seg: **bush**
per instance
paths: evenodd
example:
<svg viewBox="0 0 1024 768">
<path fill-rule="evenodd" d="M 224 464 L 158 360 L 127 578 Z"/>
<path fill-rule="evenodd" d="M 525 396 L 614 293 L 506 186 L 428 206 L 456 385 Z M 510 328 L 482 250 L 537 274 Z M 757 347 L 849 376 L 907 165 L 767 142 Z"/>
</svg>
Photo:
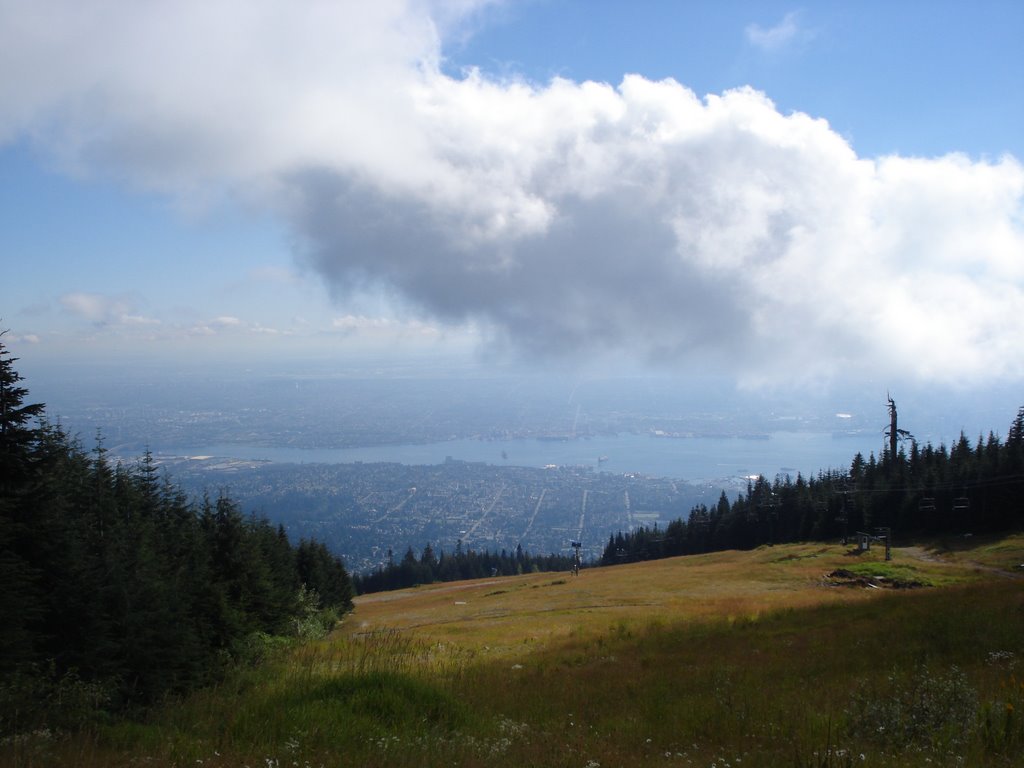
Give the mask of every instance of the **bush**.
<svg viewBox="0 0 1024 768">
<path fill-rule="evenodd" d="M 322 600 L 317 592 L 302 585 L 297 596 L 297 617 L 295 621 L 296 636 L 305 640 L 316 640 L 324 638 L 336 624 L 338 619 L 338 612 L 336 608 L 330 607 L 322 607 Z"/>
<path fill-rule="evenodd" d="M 55 665 L 44 667 L 34 666 L 9 675 L 0 680 L 0 737 L 5 738 L 44 728 L 63 730 L 74 730 L 84 725 L 104 719 L 112 702 L 115 685 L 82 680 L 74 669 L 61 675 L 56 672 Z"/>
</svg>

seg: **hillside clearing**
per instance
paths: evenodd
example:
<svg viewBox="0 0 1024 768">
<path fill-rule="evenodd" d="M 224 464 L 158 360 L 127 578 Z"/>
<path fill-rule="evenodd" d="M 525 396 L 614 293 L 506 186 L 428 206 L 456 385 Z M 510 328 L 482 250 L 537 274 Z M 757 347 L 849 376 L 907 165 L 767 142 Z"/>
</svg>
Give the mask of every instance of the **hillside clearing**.
<svg viewBox="0 0 1024 768">
<path fill-rule="evenodd" d="M 222 683 L 156 710 L 145 720 L 96 725 L 75 735 L 29 734 L 4 746 L 0 766 L 198 766 L 224 768 L 231 766 L 419 766 L 603 768 L 638 765 L 732 768 L 892 766 L 1015 766 L 1024 745 L 1024 583 L 1014 566 L 1024 561 L 1024 535 L 997 540 L 898 548 L 889 563 L 881 550 L 858 554 L 838 545 L 789 545 L 585 570 L 578 576 L 547 573 L 431 586 L 359 597 L 353 611 L 327 639 L 295 647 Z M 916 589 L 843 588 L 827 575 L 840 569 L 889 578 L 894 575 L 934 586 Z"/>
<path fill-rule="evenodd" d="M 839 590 L 827 575 L 838 569 L 855 569 L 863 574 L 892 572 L 895 566 L 902 576 L 930 584 L 965 583 L 982 577 L 981 568 L 966 554 L 920 547 L 894 548 L 892 563 L 886 563 L 880 547 L 859 554 L 852 546 L 813 544 L 763 546 L 752 552 L 731 551 L 586 570 L 579 575 L 540 573 L 500 579 L 428 585 L 398 592 L 378 593 L 356 598 L 356 609 L 338 631 L 353 637 L 383 629 L 408 631 L 433 642 L 457 643 L 492 654 L 521 654 L 556 638 L 604 632 L 610 626 L 719 619 L 753 619 L 770 611 L 855 602 L 873 597 L 863 590 Z M 1024 536 L 999 544 L 997 563 L 1011 562 L 1014 550 L 1024 559 Z M 987 551 L 976 555 L 993 561 Z"/>
</svg>

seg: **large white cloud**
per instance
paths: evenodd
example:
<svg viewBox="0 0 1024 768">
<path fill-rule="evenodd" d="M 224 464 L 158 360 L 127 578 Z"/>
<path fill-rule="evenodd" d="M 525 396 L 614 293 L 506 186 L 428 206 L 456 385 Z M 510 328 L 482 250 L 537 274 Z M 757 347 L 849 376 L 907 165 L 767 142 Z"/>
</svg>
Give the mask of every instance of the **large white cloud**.
<svg viewBox="0 0 1024 768">
<path fill-rule="evenodd" d="M 516 349 L 557 356 L 626 352 L 634 358 L 728 368 L 752 379 L 874 371 L 956 381 L 1024 375 L 1024 168 L 1017 159 L 859 157 L 822 119 L 780 113 L 765 95 L 746 88 L 701 98 L 681 84 L 628 75 L 619 84 L 497 81 L 472 71 L 452 78 L 441 69 L 444 36 L 484 3 L 373 2 L 207 2 L 82 3 L 41 0 L 29 4 L 0 1 L 0 141 L 28 136 L 74 171 L 107 174 L 175 195 L 187 205 L 212 194 L 231 193 L 286 217 L 295 232 L 300 258 L 316 268 L 338 294 L 369 284 L 394 290 L 426 316 L 453 323 L 476 322 Z"/>
</svg>

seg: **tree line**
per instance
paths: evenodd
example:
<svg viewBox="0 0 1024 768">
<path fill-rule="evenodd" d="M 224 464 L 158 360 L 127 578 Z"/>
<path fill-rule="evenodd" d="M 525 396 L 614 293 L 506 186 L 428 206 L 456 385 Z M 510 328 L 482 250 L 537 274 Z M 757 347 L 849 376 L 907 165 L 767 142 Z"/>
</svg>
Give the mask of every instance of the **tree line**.
<svg viewBox="0 0 1024 768">
<path fill-rule="evenodd" d="M 73 700 L 94 710 L 123 711 L 215 681 L 230 664 L 257 654 L 277 637 L 322 633 L 352 606 L 352 582 L 342 562 L 317 541 L 289 542 L 283 527 L 273 527 L 266 519 L 244 515 L 228 496 L 191 501 L 161 473 L 149 453 L 135 467 L 111 462 L 99 436 L 91 451 L 46 419 L 44 405 L 26 403 L 27 391 L 0 341 L 0 654 L 0 733 L 27 726 L 48 707 L 47 717 Z"/>
<path fill-rule="evenodd" d="M 765 544 L 846 538 L 858 532 L 872 533 L 879 528 L 889 528 L 896 538 L 1009 532 L 1024 527 L 1024 409 L 1021 407 L 1004 442 L 993 433 L 972 443 L 963 433 L 952 447 L 921 445 L 903 430 L 896 451 L 884 447 L 880 459 L 856 454 L 848 470 L 827 470 L 812 478 L 780 476 L 771 481 L 761 476 L 748 482 L 746 492 L 730 502 L 724 491 L 714 506 L 693 506 L 687 519 L 678 518 L 664 527 L 644 527 L 610 536 L 599 563 L 604 565 L 731 549 L 750 549 Z"/>
<path fill-rule="evenodd" d="M 575 560 L 572 556 L 555 554 L 533 555 L 523 549 L 520 544 L 512 554 L 503 548 L 500 553 L 463 548 L 460 540 L 454 553 L 436 552 L 429 543 L 424 547 L 418 559 L 411 545 L 398 563 L 391 556 L 388 563 L 367 574 L 354 576 L 354 584 L 359 594 L 398 589 L 424 584 L 499 576 L 507 576 L 533 572 L 570 571 Z"/>
</svg>

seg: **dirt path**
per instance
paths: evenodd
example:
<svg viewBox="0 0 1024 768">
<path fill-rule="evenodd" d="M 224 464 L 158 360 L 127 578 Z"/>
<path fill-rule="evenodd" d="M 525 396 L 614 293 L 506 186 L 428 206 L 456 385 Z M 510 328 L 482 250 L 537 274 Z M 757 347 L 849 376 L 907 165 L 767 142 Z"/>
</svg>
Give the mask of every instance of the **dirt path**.
<svg viewBox="0 0 1024 768">
<path fill-rule="evenodd" d="M 357 605 L 408 599 L 417 595 L 421 595 L 428 590 L 417 592 L 413 590 L 400 590 L 374 593 L 356 597 L 355 601 Z M 478 588 L 503 583 L 501 579 L 496 580 L 477 580 L 456 583 L 449 586 L 442 586 L 430 585 L 429 594 L 438 594 Z"/>
<path fill-rule="evenodd" d="M 1016 572 L 982 563 L 975 560 L 960 559 L 943 557 L 920 546 L 912 546 L 900 549 L 902 552 L 919 560 L 931 563 L 953 567 L 967 567 L 987 573 L 1010 579 L 1024 579 L 1024 571 Z"/>
</svg>

